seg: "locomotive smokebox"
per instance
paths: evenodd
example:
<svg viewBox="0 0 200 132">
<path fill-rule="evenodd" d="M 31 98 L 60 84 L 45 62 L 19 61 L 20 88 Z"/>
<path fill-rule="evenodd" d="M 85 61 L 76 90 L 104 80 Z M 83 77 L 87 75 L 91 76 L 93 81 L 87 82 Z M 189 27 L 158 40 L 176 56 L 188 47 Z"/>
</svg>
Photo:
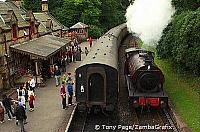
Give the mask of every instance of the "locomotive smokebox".
<svg viewBox="0 0 200 132">
<path fill-rule="evenodd" d="M 141 73 L 140 73 L 139 77 L 138 75 L 137 86 L 138 90 L 142 92 L 156 92 L 158 91 L 158 87 L 160 80 L 160 78 L 158 74 L 157 73 L 149 72 L 143 72 Z"/>
</svg>

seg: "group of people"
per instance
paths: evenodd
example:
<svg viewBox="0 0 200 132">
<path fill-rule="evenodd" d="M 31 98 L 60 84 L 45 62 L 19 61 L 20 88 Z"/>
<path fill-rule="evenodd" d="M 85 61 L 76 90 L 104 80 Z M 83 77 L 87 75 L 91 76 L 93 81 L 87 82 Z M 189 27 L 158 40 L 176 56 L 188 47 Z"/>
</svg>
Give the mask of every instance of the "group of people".
<svg viewBox="0 0 200 132">
<path fill-rule="evenodd" d="M 20 131 L 23 132 L 24 132 L 24 124 L 28 123 L 26 121 L 27 118 L 26 113 L 24 106 L 24 105 L 21 101 L 17 101 L 11 98 L 6 95 L 3 95 L 3 99 L 2 104 L 0 102 L 0 123 L 4 123 L 4 114 L 6 113 L 8 115 L 8 119 L 9 121 L 13 119 L 16 119 L 16 125 L 20 125 Z M 13 110 L 14 108 L 14 112 Z"/>
<path fill-rule="evenodd" d="M 32 75 L 29 80 L 30 81 L 25 82 L 23 86 L 22 84 L 17 90 L 18 96 L 18 103 L 19 101 L 22 105 L 23 103 L 23 105 L 26 110 L 27 106 L 26 104 L 28 103 L 29 105 L 29 111 L 32 111 L 30 112 L 34 111 L 34 107 L 35 93 L 34 95 L 36 83 L 34 78 L 33 77 Z"/>
<path fill-rule="evenodd" d="M 62 100 L 63 109 L 66 109 L 68 105 L 72 105 L 73 89 L 73 85 L 74 85 L 71 73 L 69 73 L 68 72 L 67 77 L 65 73 L 61 76 L 62 67 L 60 68 L 56 65 L 55 67 L 54 74 L 56 82 L 56 87 L 60 85 L 60 93 Z M 65 72 L 64 70 L 63 72 Z"/>
<path fill-rule="evenodd" d="M 34 106 L 35 96 L 34 92 L 35 92 L 36 83 L 32 75 L 29 80 L 22 85 L 17 89 L 17 93 L 18 97 L 17 100 L 15 100 L 5 95 L 3 95 L 3 99 L 2 104 L 0 102 L 0 123 L 4 123 L 4 115 L 7 114 L 8 116 L 8 120 L 16 119 L 16 124 L 18 125 L 19 124 L 22 132 L 23 130 L 24 132 L 24 126 L 27 122 L 26 123 L 27 115 L 26 117 L 27 102 L 29 105 L 29 111 L 34 111 Z M 74 90 L 73 85 L 74 85 L 71 73 L 68 73 L 66 77 L 65 73 L 61 78 L 61 72 L 66 72 L 66 64 L 68 64 L 71 62 L 75 62 L 76 60 L 80 60 L 81 62 L 81 55 L 82 51 L 80 46 L 78 46 L 78 42 L 76 38 L 72 41 L 72 42 L 70 46 L 66 51 L 66 52 L 59 61 L 55 67 L 50 66 L 50 72 L 52 76 L 55 76 L 56 80 L 56 86 L 60 85 L 60 94 L 62 101 L 62 106 L 65 110 L 68 106 L 73 105 L 72 100 L 74 94 Z M 92 39 L 90 38 L 88 40 L 91 48 L 92 45 Z M 86 57 L 89 52 L 89 51 L 86 46 L 85 51 Z M 61 86 L 60 84 L 62 81 Z"/>
<path fill-rule="evenodd" d="M 72 62 L 79 61 L 81 61 L 81 55 L 83 51 L 82 50 L 78 43 L 77 38 L 74 38 L 71 42 L 70 46 L 66 49 L 66 51 L 62 56 L 62 57 L 57 60 L 56 65 L 51 65 L 49 69 L 49 71 L 51 75 L 52 78 L 54 76 L 56 80 L 56 86 L 59 86 L 61 84 L 60 81 L 61 74 L 62 72 L 66 72 L 66 65 Z M 92 47 L 93 41 L 91 37 L 89 37 L 88 40 L 90 47 Z M 85 47 L 85 51 L 84 51 L 86 56 L 88 55 L 89 51 L 87 47 Z"/>
<path fill-rule="evenodd" d="M 73 88 L 74 90 L 73 85 L 74 85 L 71 74 L 72 73 L 68 73 L 67 77 L 64 73 L 61 79 L 62 81 L 62 83 L 60 87 L 60 94 L 61 96 L 63 109 L 65 109 L 69 106 L 74 104 L 72 102 L 73 94 L 74 94 L 73 91 L 74 91 Z"/>
<path fill-rule="evenodd" d="M 72 100 L 74 92 L 74 86 L 73 88 L 74 83 L 73 82 L 71 73 L 68 73 L 67 77 L 64 73 L 61 79 L 62 81 L 62 85 L 60 87 L 60 97 L 61 95 L 63 109 L 66 109 L 68 106 L 73 105 Z"/>
<path fill-rule="evenodd" d="M 27 117 L 26 114 L 27 102 L 29 105 L 29 111 L 34 111 L 34 107 L 35 93 L 34 95 L 35 87 L 35 81 L 32 75 L 29 80 L 22 85 L 17 89 L 17 100 L 15 100 L 11 98 L 4 94 L 2 97 L 3 98 L 2 103 L 2 105 L 0 102 L 0 123 L 4 123 L 4 114 L 6 113 L 8 116 L 8 120 L 16 119 L 16 125 L 20 125 L 20 131 L 23 132 L 24 132 L 24 124 L 28 123 L 26 121 Z"/>
</svg>

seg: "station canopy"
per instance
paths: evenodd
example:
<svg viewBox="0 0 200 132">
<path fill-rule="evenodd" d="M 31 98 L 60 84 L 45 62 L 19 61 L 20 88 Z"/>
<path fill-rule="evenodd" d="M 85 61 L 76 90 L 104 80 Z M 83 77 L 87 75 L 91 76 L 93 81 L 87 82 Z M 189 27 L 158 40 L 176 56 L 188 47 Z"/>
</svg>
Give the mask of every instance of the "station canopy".
<svg viewBox="0 0 200 132">
<path fill-rule="evenodd" d="M 71 40 L 69 40 L 65 38 L 61 38 L 50 35 L 47 35 L 37 38 L 21 43 L 10 46 L 10 51 L 12 52 L 16 52 L 22 54 L 28 55 L 32 57 L 30 58 L 41 59 L 46 60 L 60 51 L 60 50 L 65 48 L 65 46 L 69 44 Z"/>
</svg>

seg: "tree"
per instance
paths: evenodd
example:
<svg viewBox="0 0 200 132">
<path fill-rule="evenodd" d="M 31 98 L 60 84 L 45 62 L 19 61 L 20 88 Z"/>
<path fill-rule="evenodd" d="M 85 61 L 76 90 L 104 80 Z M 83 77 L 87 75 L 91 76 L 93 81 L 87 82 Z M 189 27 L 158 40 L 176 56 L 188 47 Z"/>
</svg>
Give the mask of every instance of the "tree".
<svg viewBox="0 0 200 132">
<path fill-rule="evenodd" d="M 129 0 L 49 0 L 49 10 L 51 14 L 63 24 L 68 27 L 70 27 L 76 23 L 80 21 L 85 23 L 91 27 L 92 27 L 90 32 L 96 37 L 101 37 L 98 35 L 100 35 L 105 32 L 109 29 L 124 22 L 125 22 L 125 13 L 126 9 L 129 4 Z M 23 6 L 27 9 L 31 9 L 35 12 L 41 11 L 41 0 L 23 0 Z M 95 34 L 93 33 L 98 32 Z"/>
<path fill-rule="evenodd" d="M 24 0 L 22 1 L 22 5 L 25 9 L 30 10 L 32 10 L 34 12 L 40 12 L 41 10 L 41 0 Z"/>
<path fill-rule="evenodd" d="M 194 10 L 198 9 L 200 4 L 200 0 L 172 0 L 172 3 L 175 7 L 178 13 L 184 11 L 191 10 L 195 11 Z"/>
<path fill-rule="evenodd" d="M 187 69 L 199 74 L 200 72 L 200 67 L 199 69 L 200 61 L 200 44 L 199 46 L 200 34 L 199 32 L 200 28 L 200 8 L 194 11 L 185 11 L 178 15 L 175 15 L 170 25 L 165 29 L 163 33 L 164 33 L 157 47 L 158 55 L 163 58 L 169 58 L 172 60 L 181 67 L 185 69 Z"/>
</svg>

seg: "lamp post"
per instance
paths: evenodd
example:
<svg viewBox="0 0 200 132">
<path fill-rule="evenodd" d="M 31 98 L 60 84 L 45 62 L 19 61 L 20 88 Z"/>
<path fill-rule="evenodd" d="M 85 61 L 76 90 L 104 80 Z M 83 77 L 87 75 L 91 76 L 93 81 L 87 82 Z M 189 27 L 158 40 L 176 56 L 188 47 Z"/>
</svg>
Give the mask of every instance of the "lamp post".
<svg viewBox="0 0 200 132">
<path fill-rule="evenodd" d="M 11 77 L 10 74 L 10 66 L 9 68 L 10 56 L 7 54 L 4 55 L 6 59 L 6 64 L 8 71 L 8 77 L 9 85 L 12 89 L 14 86 L 12 84 L 10 77 Z"/>
<path fill-rule="evenodd" d="M 7 50 L 6 36 L 4 33 L 4 41 L 5 51 L 5 55 L 4 55 L 6 60 L 6 64 L 8 71 L 8 75 L 9 85 L 12 89 L 13 87 L 13 86 L 10 79 L 10 69 L 9 64 L 10 60 L 9 62 L 10 58 L 10 55 L 9 57 Z"/>
</svg>

